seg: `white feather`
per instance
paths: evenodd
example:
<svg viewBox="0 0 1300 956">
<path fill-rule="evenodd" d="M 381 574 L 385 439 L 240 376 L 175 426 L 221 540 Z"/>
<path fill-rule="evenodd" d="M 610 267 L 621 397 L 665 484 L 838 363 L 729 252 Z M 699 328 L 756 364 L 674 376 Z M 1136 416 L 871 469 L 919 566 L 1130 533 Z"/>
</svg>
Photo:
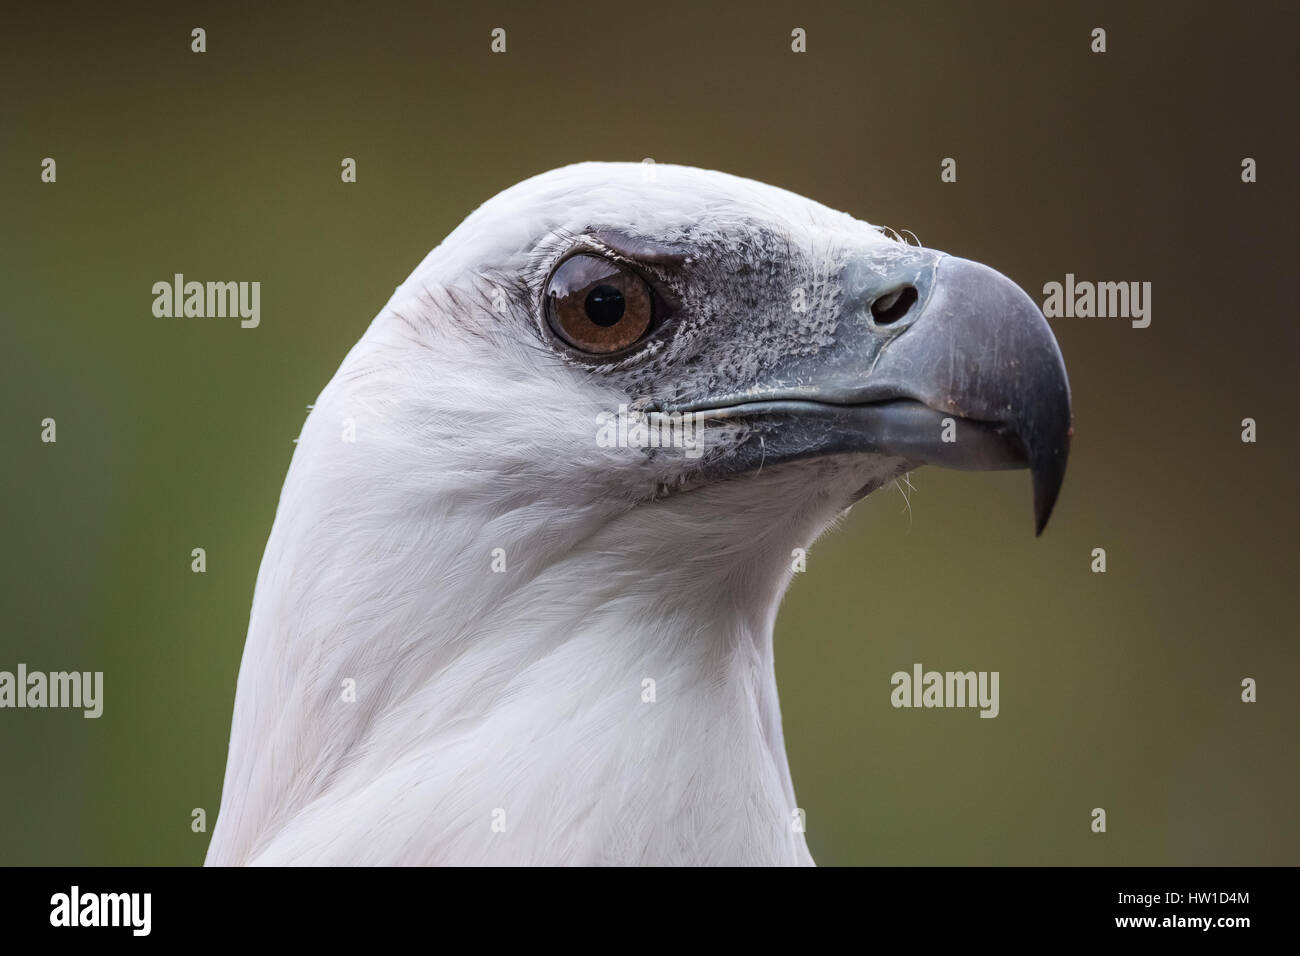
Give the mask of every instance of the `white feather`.
<svg viewBox="0 0 1300 956">
<path fill-rule="evenodd" d="M 594 441 L 594 412 L 634 399 L 599 375 L 575 375 L 517 325 L 492 312 L 492 290 L 510 275 L 529 289 L 544 278 L 547 248 L 591 223 L 615 218 L 637 235 L 671 238 L 686 228 L 741 235 L 761 224 L 816 257 L 838 243 L 894 245 L 872 227 L 785 191 L 717 173 L 661 165 L 648 182 L 638 165 L 582 164 L 529 180 L 486 203 L 429 255 L 380 313 L 320 396 L 297 445 L 258 578 L 238 687 L 222 806 L 207 858 L 210 864 L 675 864 L 810 864 L 786 760 L 774 677 L 772 627 L 795 547 L 807 547 L 864 484 L 897 474 L 895 461 L 805 462 L 655 500 L 647 495 L 655 474 Z M 356 443 L 339 440 L 346 418 L 355 420 Z M 503 549 L 507 571 L 492 573 L 493 549 Z M 645 679 L 655 681 L 655 703 L 642 701 Z M 355 680 L 356 702 L 343 700 L 344 681 Z"/>
</svg>

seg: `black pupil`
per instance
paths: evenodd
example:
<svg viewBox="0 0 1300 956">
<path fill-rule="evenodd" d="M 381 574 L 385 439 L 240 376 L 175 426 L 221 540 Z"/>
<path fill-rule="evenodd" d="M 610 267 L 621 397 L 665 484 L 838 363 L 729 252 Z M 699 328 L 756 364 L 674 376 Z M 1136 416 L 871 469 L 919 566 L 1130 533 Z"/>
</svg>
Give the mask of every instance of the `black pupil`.
<svg viewBox="0 0 1300 956">
<path fill-rule="evenodd" d="M 610 327 L 617 323 L 623 316 L 625 309 L 624 297 L 619 290 L 609 285 L 599 285 L 590 292 L 585 301 L 586 316 L 597 326 Z"/>
</svg>

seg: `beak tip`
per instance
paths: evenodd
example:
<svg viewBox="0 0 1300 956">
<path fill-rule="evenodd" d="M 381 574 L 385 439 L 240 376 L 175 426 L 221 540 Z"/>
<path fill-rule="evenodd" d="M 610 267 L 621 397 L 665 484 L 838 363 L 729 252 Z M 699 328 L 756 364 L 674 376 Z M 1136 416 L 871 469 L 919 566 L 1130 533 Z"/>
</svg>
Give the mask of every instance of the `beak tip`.
<svg viewBox="0 0 1300 956">
<path fill-rule="evenodd" d="M 1035 510 L 1035 538 L 1041 537 L 1047 525 L 1051 512 L 1051 507 L 1044 508 L 1040 505 L 1036 505 Z"/>
<path fill-rule="evenodd" d="M 1042 461 L 1036 462 L 1031 469 L 1033 489 L 1035 522 L 1035 536 L 1040 537 L 1045 529 L 1056 504 L 1064 479 L 1067 451 L 1063 449 L 1057 451 Z"/>
</svg>

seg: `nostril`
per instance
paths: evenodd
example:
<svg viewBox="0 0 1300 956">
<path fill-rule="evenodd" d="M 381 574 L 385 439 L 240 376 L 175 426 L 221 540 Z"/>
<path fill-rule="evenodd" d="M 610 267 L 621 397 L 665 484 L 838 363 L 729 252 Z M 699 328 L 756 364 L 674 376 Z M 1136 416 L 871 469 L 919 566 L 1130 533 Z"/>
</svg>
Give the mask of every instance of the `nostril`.
<svg viewBox="0 0 1300 956">
<path fill-rule="evenodd" d="M 903 318 L 918 300 L 918 293 L 914 286 L 908 285 L 882 296 L 874 301 L 871 306 L 871 314 L 876 324 L 884 326 L 894 324 Z"/>
</svg>

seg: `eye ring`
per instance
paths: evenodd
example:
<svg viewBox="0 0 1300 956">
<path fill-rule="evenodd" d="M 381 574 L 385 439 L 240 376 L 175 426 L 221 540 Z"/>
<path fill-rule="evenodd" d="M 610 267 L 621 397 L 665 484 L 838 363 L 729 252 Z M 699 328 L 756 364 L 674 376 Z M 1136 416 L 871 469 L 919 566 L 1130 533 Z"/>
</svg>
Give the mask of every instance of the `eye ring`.
<svg viewBox="0 0 1300 956">
<path fill-rule="evenodd" d="M 624 352 L 642 341 L 654 327 L 658 312 L 655 292 L 652 286 L 631 267 L 597 254 L 582 252 L 567 257 L 555 269 L 547 282 L 543 305 L 548 328 L 565 344 L 587 355 L 604 357 Z"/>
</svg>

